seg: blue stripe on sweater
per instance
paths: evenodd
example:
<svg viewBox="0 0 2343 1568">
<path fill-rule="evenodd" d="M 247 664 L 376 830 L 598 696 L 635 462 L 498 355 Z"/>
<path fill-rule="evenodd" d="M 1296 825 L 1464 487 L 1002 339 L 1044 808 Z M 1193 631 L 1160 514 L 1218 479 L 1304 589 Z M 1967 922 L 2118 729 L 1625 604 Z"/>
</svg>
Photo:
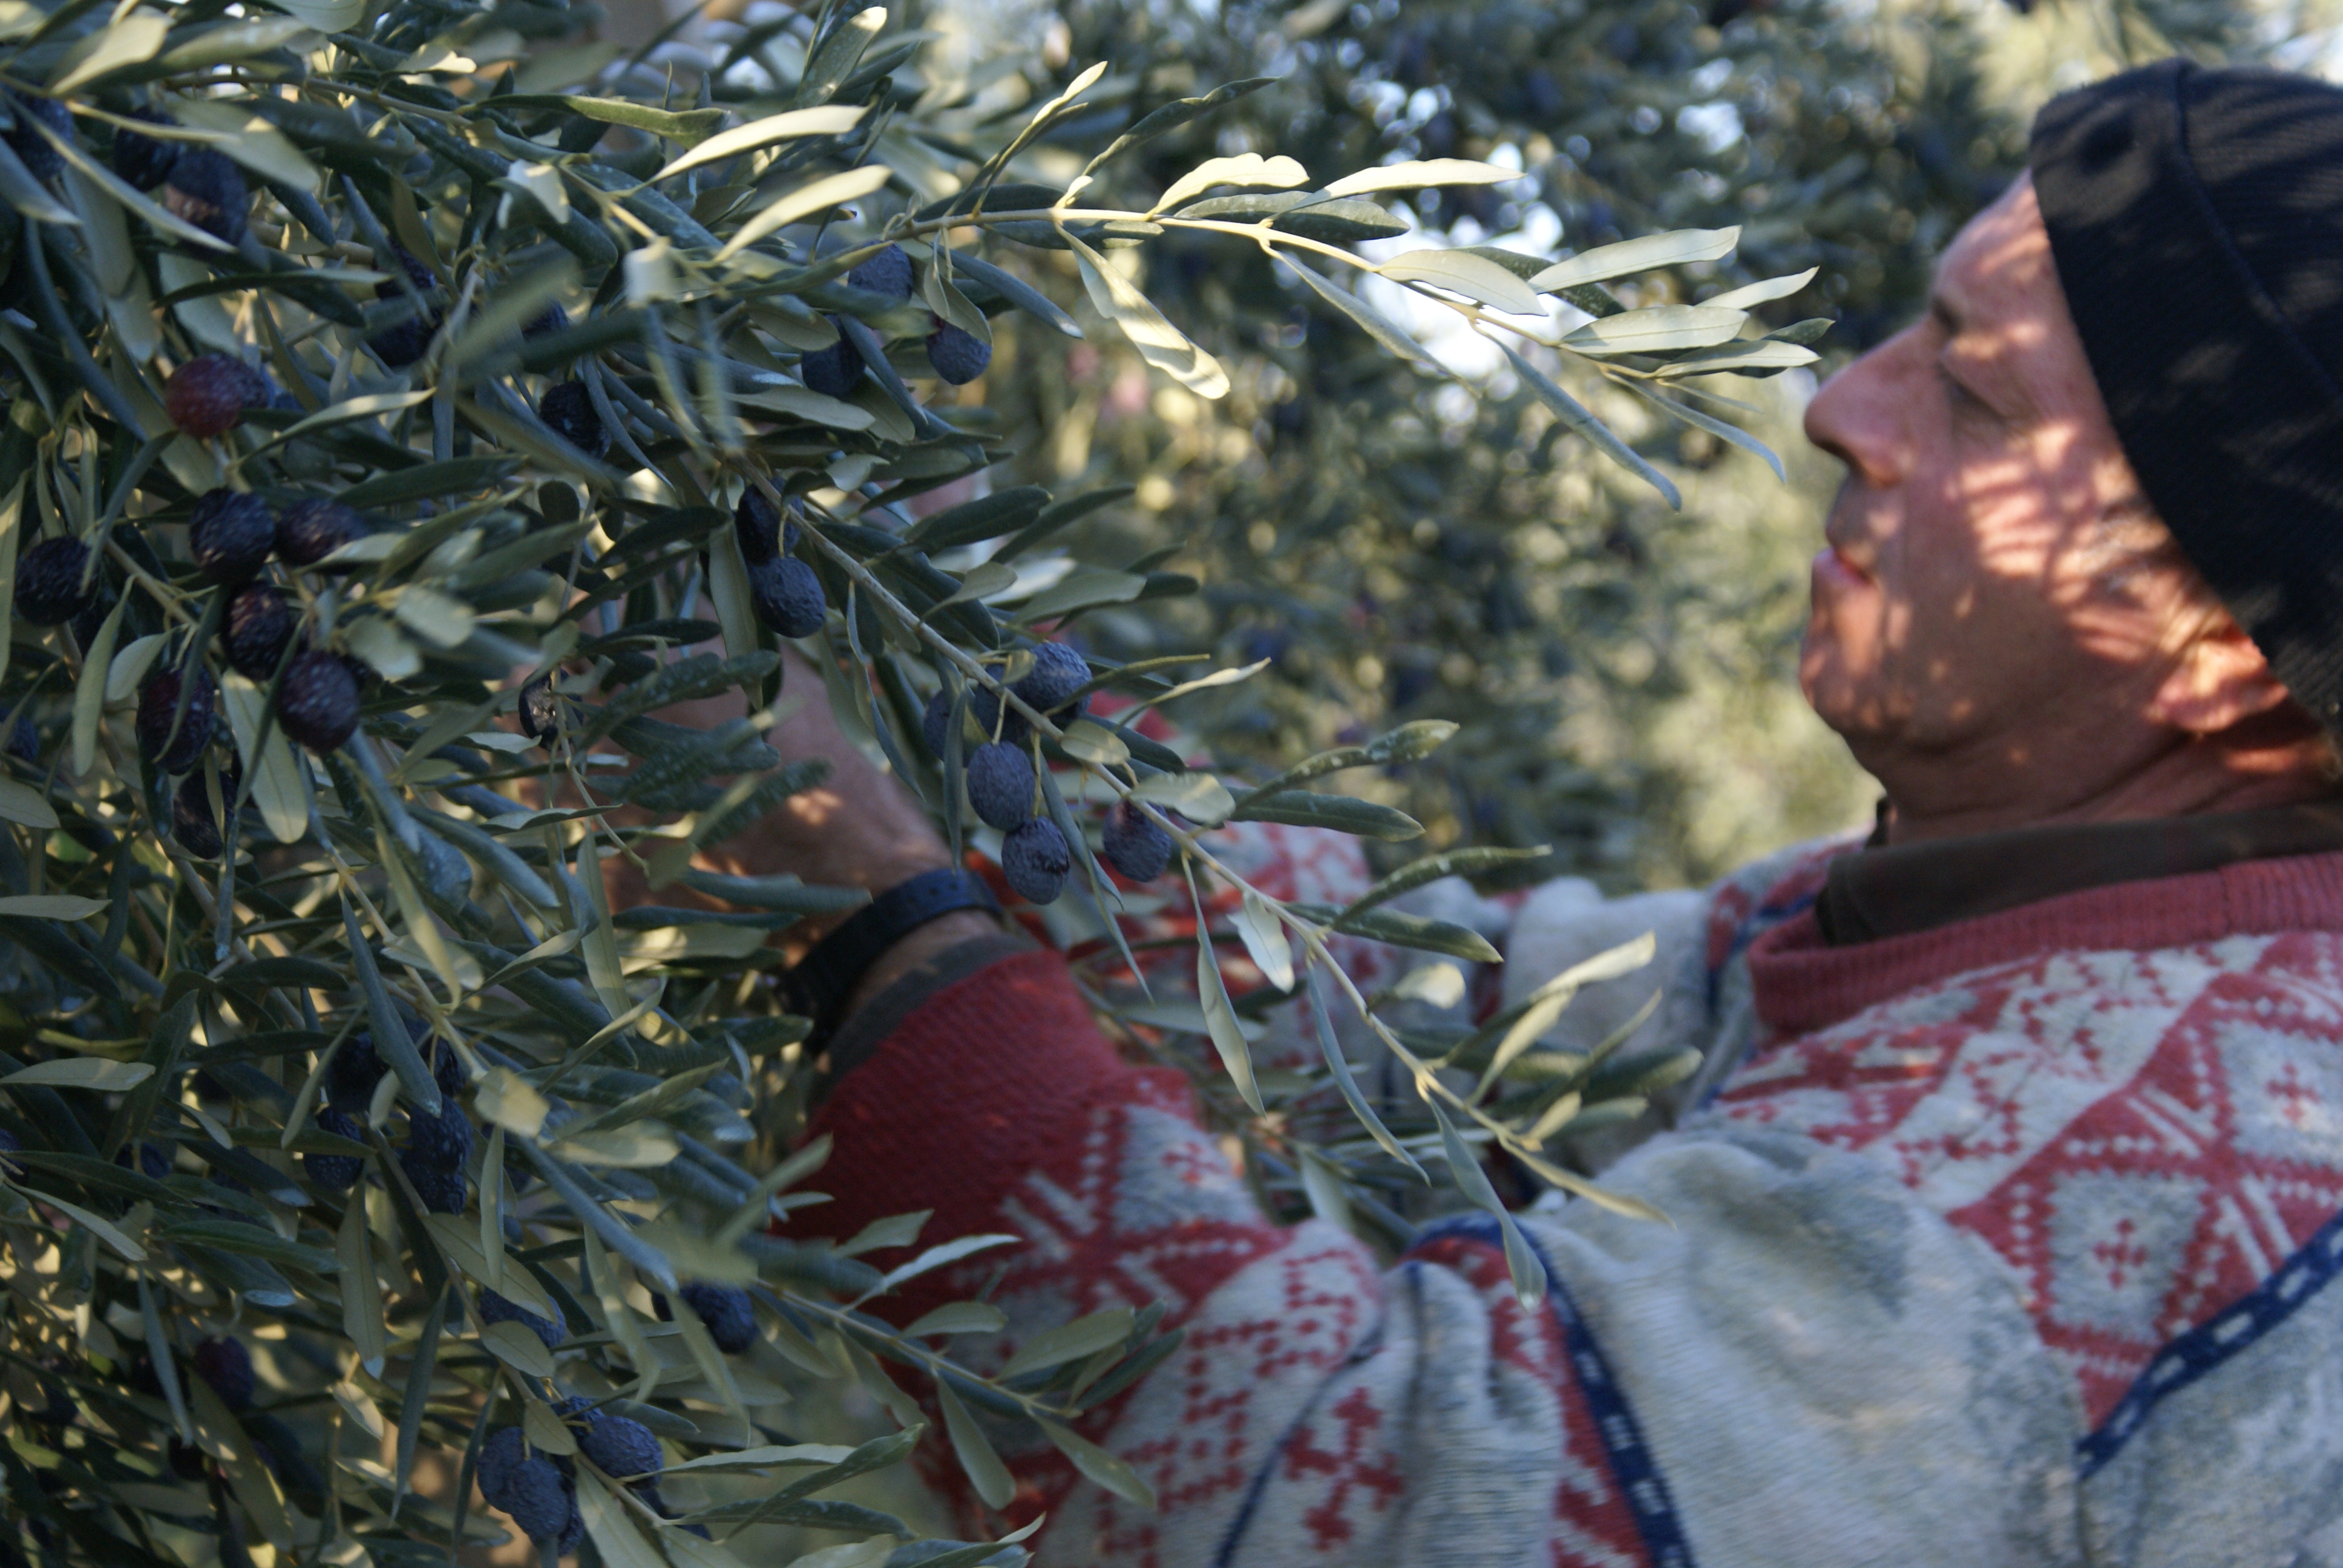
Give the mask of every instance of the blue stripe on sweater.
<svg viewBox="0 0 2343 1568">
<path fill-rule="evenodd" d="M 2343 1271 L 2343 1213 L 2332 1218 L 2261 1285 L 2204 1322 L 2170 1342 L 2153 1359 L 2100 1426 L 2077 1443 L 2079 1474 L 2087 1478 L 2113 1460 L 2160 1401 L 2196 1382 L 2282 1324 Z"/>
<path fill-rule="evenodd" d="M 1667 1486 L 1624 1395 L 1563 1280 L 1537 1240 L 1524 1229 L 1523 1238 L 1545 1271 L 1548 1282 L 1546 1302 L 1593 1418 L 1614 1483 L 1626 1500 L 1650 1562 L 1657 1568 L 1694 1568 L 1694 1563 Z M 1503 1238 L 1495 1216 L 1477 1212 L 1451 1218 L 1426 1228 L 1419 1236 L 1417 1247 L 1445 1236 L 1463 1236 L 1502 1251 Z"/>
<path fill-rule="evenodd" d="M 1214 1568 L 1230 1568 L 1253 1518 L 1262 1494 L 1282 1461 L 1295 1433 L 1316 1414 L 1320 1405 L 1333 1387 L 1340 1372 L 1323 1382 L 1307 1401 L 1302 1412 L 1282 1432 L 1266 1462 L 1250 1477 L 1244 1496 L 1212 1560 Z M 1379 1322 L 1346 1353 L 1344 1368 L 1367 1361 L 1383 1349 L 1383 1329 Z M 1402 1269 L 1421 1309 L 1421 1287 L 1415 1272 L 1419 1265 L 1403 1262 Z"/>
</svg>

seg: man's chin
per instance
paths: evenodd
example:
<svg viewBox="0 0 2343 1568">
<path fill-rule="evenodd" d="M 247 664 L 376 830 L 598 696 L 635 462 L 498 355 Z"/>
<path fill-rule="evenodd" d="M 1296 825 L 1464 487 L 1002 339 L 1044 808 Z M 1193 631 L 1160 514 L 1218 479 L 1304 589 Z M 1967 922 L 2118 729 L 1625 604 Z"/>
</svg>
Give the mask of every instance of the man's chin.
<svg viewBox="0 0 2343 1568">
<path fill-rule="evenodd" d="M 1882 727 L 1885 706 L 1881 700 L 1876 680 L 1850 668 L 1841 650 L 1810 628 L 1803 646 L 1799 668 L 1799 684 L 1808 705 L 1825 726 L 1853 745 L 1875 735 Z"/>
<path fill-rule="evenodd" d="M 1808 703 L 1827 726 L 1850 741 L 1878 728 L 1886 710 L 1876 584 L 1827 549 L 1815 558 L 1809 618 L 1802 637 L 1798 672 L 1801 689 Z"/>
</svg>

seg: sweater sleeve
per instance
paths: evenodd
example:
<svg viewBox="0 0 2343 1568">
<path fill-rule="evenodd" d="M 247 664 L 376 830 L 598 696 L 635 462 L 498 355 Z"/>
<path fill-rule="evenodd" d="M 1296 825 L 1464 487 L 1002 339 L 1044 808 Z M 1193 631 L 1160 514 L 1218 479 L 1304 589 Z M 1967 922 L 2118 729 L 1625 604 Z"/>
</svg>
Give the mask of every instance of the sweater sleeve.
<svg viewBox="0 0 2343 1568">
<path fill-rule="evenodd" d="M 841 1235 L 889 1211 L 932 1206 L 929 1240 L 980 1230 L 1015 1231 L 1024 1245 L 959 1266 L 894 1312 L 973 1292 L 1009 1258 L 991 1295 L 1011 1320 L 994 1353 L 1086 1312 L 1161 1301 L 1185 1337 L 1175 1353 L 1082 1427 L 1150 1482 L 1160 1505 L 1147 1511 L 1082 1481 L 1033 1433 L 999 1432 L 1026 1503 L 1048 1509 L 1043 1563 L 1129 1564 L 1760 1565 L 2066 1563 L 2076 1562 L 2068 1386 L 2047 1360 L 2011 1285 L 1987 1257 L 1871 1163 L 1788 1135 L 1721 1126 L 1660 1136 L 1624 1160 L 1609 1180 L 1663 1205 L 1672 1225 L 1627 1221 L 1580 1204 L 1523 1218 L 1552 1284 L 1534 1308 L 1514 1300 L 1493 1222 L 1478 1214 L 1434 1226 L 1391 1269 L 1343 1231 L 1318 1221 L 1281 1229 L 1260 1213 L 1222 1150 L 1192 1121 L 1179 1078 L 1125 1066 L 1096 1030 L 1054 954 L 1032 951 L 991 965 L 931 995 L 838 1088 L 820 1121 L 838 1139 L 823 1227 Z"/>
</svg>

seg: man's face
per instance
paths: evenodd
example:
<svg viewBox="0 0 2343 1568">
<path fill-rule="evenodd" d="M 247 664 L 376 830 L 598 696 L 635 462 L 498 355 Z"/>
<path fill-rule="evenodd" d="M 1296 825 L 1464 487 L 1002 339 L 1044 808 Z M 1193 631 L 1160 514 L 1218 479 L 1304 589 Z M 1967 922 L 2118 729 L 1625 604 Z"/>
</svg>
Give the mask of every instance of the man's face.
<svg viewBox="0 0 2343 1568">
<path fill-rule="evenodd" d="M 1812 570 L 1813 605 L 1799 671 L 1807 699 L 1874 772 L 1903 760 L 1987 749 L 2000 764 L 2050 766 L 2066 745 L 2147 745 L 2140 716 L 2188 625 L 2197 584 L 2139 498 L 2066 306 L 2032 186 L 2024 179 L 1966 227 L 1942 261 L 1927 316 L 1833 377 L 1808 407 L 1806 434 L 1848 467 Z"/>
</svg>

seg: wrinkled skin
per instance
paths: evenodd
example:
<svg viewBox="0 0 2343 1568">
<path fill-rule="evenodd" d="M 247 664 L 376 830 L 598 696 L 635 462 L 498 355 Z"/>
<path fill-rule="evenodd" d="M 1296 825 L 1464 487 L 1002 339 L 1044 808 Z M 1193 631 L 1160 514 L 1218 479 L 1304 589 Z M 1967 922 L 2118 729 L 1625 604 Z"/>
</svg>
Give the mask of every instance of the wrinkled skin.
<svg viewBox="0 0 2343 1568">
<path fill-rule="evenodd" d="M 2327 793 L 2323 743 L 2153 513 L 2123 453 L 2072 321 L 2031 183 L 2022 180 L 1965 229 L 1940 265 L 1928 315 L 1833 377 L 1808 407 L 1806 434 L 1848 467 L 1813 568 L 1813 607 L 1799 673 L 1808 700 L 1888 790 L 1892 839 L 1908 840 L 2037 823 L 2248 809 Z"/>
</svg>

